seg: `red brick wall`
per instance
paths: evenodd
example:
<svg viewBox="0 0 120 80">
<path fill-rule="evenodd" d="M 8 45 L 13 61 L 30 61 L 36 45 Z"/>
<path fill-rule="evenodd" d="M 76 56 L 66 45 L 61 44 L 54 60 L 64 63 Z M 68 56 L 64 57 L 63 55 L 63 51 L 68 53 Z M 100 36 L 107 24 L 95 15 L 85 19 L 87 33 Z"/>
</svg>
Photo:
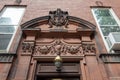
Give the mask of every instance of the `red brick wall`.
<svg viewBox="0 0 120 80">
<path fill-rule="evenodd" d="M 56 8 L 60 8 L 64 11 L 68 11 L 69 13 L 69 15 L 78 17 L 88 21 L 96 25 L 96 31 L 97 33 L 95 38 L 99 41 L 97 42 L 99 42 L 97 46 L 101 47 L 97 54 L 106 52 L 105 46 L 101 44 L 104 44 L 100 35 L 94 18 L 91 11 L 91 6 L 99 6 L 96 3 L 97 0 L 21 0 L 23 1 L 19 4 L 14 1 L 16 0 L 1 0 L 0 3 L 0 10 L 2 10 L 5 5 L 18 5 L 18 6 L 22 5 L 26 5 L 26 10 L 23 18 L 21 24 L 25 23 L 25 22 L 38 17 L 44 16 L 49 14 L 49 11 L 52 11 L 58 9 Z M 92 57 L 87 56 L 86 59 L 86 65 L 82 67 L 82 70 L 84 74 L 83 80 L 108 80 L 107 76 L 112 77 L 120 77 L 120 72 L 119 63 L 114 65 L 115 64 L 109 64 L 104 66 L 102 62 L 100 63 L 98 63 L 96 56 Z M 107 6 L 112 8 L 116 15 L 120 18 L 120 0 L 114 0 L 116 1 L 110 0 L 100 0 L 102 3 L 102 5 L 107 7 Z M 19 72 L 20 69 L 18 69 L 14 75 L 14 76 L 15 77 L 10 78 L 14 80 L 14 78 L 17 80 L 18 77 L 18 75 L 20 80 L 25 80 L 26 77 L 26 76 L 22 74 L 22 71 L 25 73 L 24 69 L 29 68 L 29 66 L 25 66 L 20 62 L 22 62 L 26 61 L 21 59 L 27 58 L 26 59 L 28 58 L 28 62 L 30 61 L 30 57 L 23 57 L 19 56 L 20 57 L 22 57 L 17 60 L 19 60 L 19 62 L 18 64 L 22 66 L 17 67 L 23 69 L 20 73 L 21 74 L 23 75 L 19 76 Z M 7 79 L 7 76 L 9 75 L 10 67 L 11 69 L 11 64 L 7 63 L 8 64 L 0 63 L 0 79 L 3 80 Z M 25 64 L 30 65 L 29 63 L 25 63 Z M 12 51 L 14 52 L 13 50 L 9 50 L 12 52 Z M 24 76 L 25 78 L 21 78 Z M 110 79 L 112 80 L 112 78 L 108 78 Z M 115 80 L 119 80 L 118 78 Z M 19 51 L 18 55 L 20 53 Z M 100 77 L 95 77 L 98 76 Z M 16 74 L 17 76 L 15 76 Z M 81 62 L 82 64 L 82 61 Z M 83 62 L 84 64 L 84 61 Z M 24 68 L 25 67 L 27 68 Z M 97 70 L 98 69 L 100 70 Z"/>
</svg>

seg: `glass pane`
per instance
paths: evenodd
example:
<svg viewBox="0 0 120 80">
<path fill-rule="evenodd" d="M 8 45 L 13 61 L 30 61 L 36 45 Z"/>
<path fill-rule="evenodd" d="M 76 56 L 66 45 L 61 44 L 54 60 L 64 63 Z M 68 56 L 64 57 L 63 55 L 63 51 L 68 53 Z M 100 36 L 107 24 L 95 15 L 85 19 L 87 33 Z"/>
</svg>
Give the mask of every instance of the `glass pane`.
<svg viewBox="0 0 120 80">
<path fill-rule="evenodd" d="M 12 34 L 6 34 L 8 35 L 4 34 L 0 34 L 0 50 L 6 50 L 10 41 L 10 40 L 12 36 Z"/>
<path fill-rule="evenodd" d="M 100 26 L 103 34 L 104 36 L 108 36 L 110 32 L 120 32 L 120 27 L 118 26 Z"/>
<path fill-rule="evenodd" d="M 13 25 L 18 25 L 19 22 L 21 17 L 22 17 L 23 13 L 25 9 L 23 6 L 23 8 L 21 7 L 6 7 L 1 17 L 3 21 L 4 20 L 5 21 L 0 23 L 2 24 L 6 24 L 6 25 L 10 24 Z M 7 23 L 8 23 L 8 24 L 7 24 Z"/>
<path fill-rule="evenodd" d="M 105 17 L 110 16 L 111 16 L 109 12 L 109 9 L 103 9 L 97 8 L 99 9 L 94 9 L 94 11 L 96 15 L 97 19 L 98 18 L 102 16 L 107 16 Z"/>
<path fill-rule="evenodd" d="M 7 17 L 1 17 L 0 20 L 0 25 L 11 25 L 12 23 L 12 22 L 11 18 Z"/>
<path fill-rule="evenodd" d="M 0 33 L 14 33 L 15 29 L 16 26 L 0 26 Z"/>
<path fill-rule="evenodd" d="M 114 18 L 111 14 L 109 10 L 110 9 L 103 9 L 105 8 L 101 9 L 100 8 L 96 9 L 93 9 L 96 17 L 99 24 L 100 25 L 117 25 L 117 23 Z"/>
<path fill-rule="evenodd" d="M 114 21 L 116 20 L 111 17 L 102 17 L 102 16 L 98 19 L 99 25 L 117 25 L 116 21 Z"/>
</svg>

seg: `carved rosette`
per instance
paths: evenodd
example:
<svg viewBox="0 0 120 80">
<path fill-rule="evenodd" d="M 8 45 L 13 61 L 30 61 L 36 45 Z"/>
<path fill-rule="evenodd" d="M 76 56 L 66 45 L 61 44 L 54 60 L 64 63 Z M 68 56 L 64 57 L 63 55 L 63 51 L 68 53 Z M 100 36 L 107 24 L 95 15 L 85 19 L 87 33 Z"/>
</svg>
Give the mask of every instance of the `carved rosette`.
<svg viewBox="0 0 120 80">
<path fill-rule="evenodd" d="M 25 42 L 25 40 L 22 44 L 22 49 L 23 53 L 28 53 L 26 52 L 31 53 L 32 53 L 32 52 L 34 48 L 34 42 Z"/>
<path fill-rule="evenodd" d="M 96 53 L 96 51 L 95 44 L 93 43 L 83 43 L 82 46 L 84 54 L 87 53 Z"/>
</svg>

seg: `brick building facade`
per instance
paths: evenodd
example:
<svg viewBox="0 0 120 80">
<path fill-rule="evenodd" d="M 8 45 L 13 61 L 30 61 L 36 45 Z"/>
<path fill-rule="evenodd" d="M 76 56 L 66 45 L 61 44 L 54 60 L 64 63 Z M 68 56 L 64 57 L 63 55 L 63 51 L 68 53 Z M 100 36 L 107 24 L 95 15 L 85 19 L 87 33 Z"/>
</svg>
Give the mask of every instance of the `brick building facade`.
<svg viewBox="0 0 120 80">
<path fill-rule="evenodd" d="M 0 80 L 120 80 L 120 54 L 119 56 L 120 50 L 120 19 L 119 21 L 120 13 L 120 1 L 118 0 L 115 1 L 111 0 L 54 0 L 5 0 L 0 2 Z"/>
</svg>

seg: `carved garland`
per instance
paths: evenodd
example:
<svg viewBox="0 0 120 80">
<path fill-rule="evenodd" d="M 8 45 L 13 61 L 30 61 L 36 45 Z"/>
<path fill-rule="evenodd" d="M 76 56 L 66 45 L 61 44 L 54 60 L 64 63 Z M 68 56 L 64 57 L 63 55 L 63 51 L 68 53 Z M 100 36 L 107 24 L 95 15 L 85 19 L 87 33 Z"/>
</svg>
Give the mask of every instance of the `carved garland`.
<svg viewBox="0 0 120 80">
<path fill-rule="evenodd" d="M 96 52 L 95 44 L 93 43 L 88 43 L 74 44 L 70 44 L 63 42 L 65 41 L 60 40 L 56 40 L 52 43 L 48 44 L 42 44 L 36 45 L 34 51 L 35 55 L 51 55 L 60 54 L 61 52 L 61 55 L 65 55 L 69 54 L 74 55 L 89 54 L 93 53 L 94 55 Z"/>
<path fill-rule="evenodd" d="M 37 55 L 51 55 L 60 54 L 61 53 L 63 55 L 71 54 L 72 55 L 89 54 L 87 53 L 91 54 L 89 53 L 96 53 L 96 51 L 95 44 L 93 43 L 88 43 L 74 44 L 69 44 L 61 40 L 56 40 L 51 43 L 49 44 L 37 44 L 34 49 L 34 42 L 23 42 L 22 45 L 22 49 L 23 53 L 32 53 L 33 49 L 34 50 L 34 54 Z"/>
<path fill-rule="evenodd" d="M 68 44 L 64 42 L 59 40 L 55 40 L 54 42 L 48 45 L 49 44 L 43 44 L 37 45 L 35 46 L 35 50 L 34 50 L 36 55 L 43 55 L 52 54 L 53 55 L 61 53 L 61 55 L 72 54 L 73 55 L 77 54 L 81 54 L 82 52 L 81 48 L 81 44 Z"/>
</svg>

